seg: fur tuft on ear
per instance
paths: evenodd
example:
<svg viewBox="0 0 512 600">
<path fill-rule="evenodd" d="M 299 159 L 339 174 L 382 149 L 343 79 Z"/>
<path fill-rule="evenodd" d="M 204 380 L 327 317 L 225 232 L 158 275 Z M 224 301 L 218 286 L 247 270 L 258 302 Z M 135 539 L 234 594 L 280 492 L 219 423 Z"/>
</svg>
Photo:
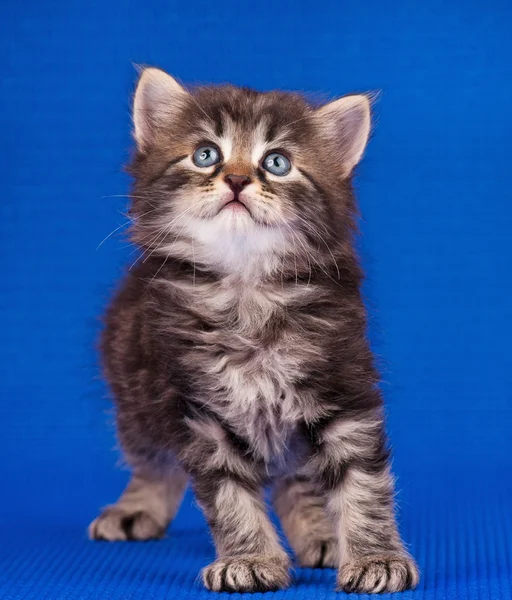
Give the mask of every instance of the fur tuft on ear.
<svg viewBox="0 0 512 600">
<path fill-rule="evenodd" d="M 316 112 L 326 135 L 330 137 L 338 146 L 340 153 L 340 159 L 345 177 L 349 176 L 355 166 L 361 159 L 369 137 L 371 121 L 370 114 L 370 101 L 367 95 L 349 95 L 329 103 L 320 108 Z"/>
<path fill-rule="evenodd" d="M 184 102 L 188 93 L 175 79 L 160 69 L 154 68 L 145 68 L 139 80 L 135 93 L 133 107 L 134 137 L 140 150 L 146 149 L 152 142 L 158 129 L 169 122 L 178 109 Z"/>
</svg>

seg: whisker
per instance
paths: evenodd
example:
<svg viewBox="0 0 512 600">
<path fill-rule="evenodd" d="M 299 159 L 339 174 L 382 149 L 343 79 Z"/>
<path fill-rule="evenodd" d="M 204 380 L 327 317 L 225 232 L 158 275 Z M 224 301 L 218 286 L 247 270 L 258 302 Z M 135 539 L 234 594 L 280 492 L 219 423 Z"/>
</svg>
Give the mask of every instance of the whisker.
<svg viewBox="0 0 512 600">
<path fill-rule="evenodd" d="M 131 194 L 117 194 L 115 195 L 109 195 L 101 196 L 100 199 L 111 198 L 119 198 L 136 199 L 140 199 L 145 200 L 145 202 L 154 208 L 157 209 L 158 207 L 151 203 L 147 196 L 142 196 Z"/>
<path fill-rule="evenodd" d="M 338 279 L 339 281 L 341 278 L 341 276 L 338 264 L 331 249 L 323 237 L 318 230 L 314 226 L 310 224 L 303 218 L 299 216 L 299 218 L 305 225 L 309 227 L 311 232 L 316 234 L 321 240 L 324 243 L 332 258 L 337 271 Z"/>
<path fill-rule="evenodd" d="M 297 237 L 295 233 L 292 229 L 292 234 L 300 243 L 308 259 L 310 271 L 310 277 L 311 279 L 311 264 L 310 260 L 312 260 L 326 276 L 338 285 L 340 285 L 338 281 L 333 278 L 323 267 L 321 263 L 314 257 L 314 255 L 309 252 L 303 242 L 298 235 Z M 307 283 L 310 284 L 310 278 Z"/>
<path fill-rule="evenodd" d="M 322 272 L 337 285 L 340 285 L 339 280 L 334 279 L 329 273 L 329 272 L 324 269 L 322 264 L 317 260 L 315 258 L 312 254 L 311 257 L 316 265 L 317 265 Z M 336 265 L 337 267 L 337 262 Z"/>
<path fill-rule="evenodd" d="M 127 222 L 123 223 L 108 234 L 99 244 L 96 248 L 96 251 L 102 246 L 104 242 L 108 239 L 116 232 L 121 228 L 129 226 L 134 219 L 139 218 L 148 214 L 154 211 L 152 210 L 151 210 L 144 213 L 138 217 L 134 217 L 132 218 L 128 217 L 129 220 Z"/>
<path fill-rule="evenodd" d="M 127 221 L 128 222 L 123 223 L 119 226 L 113 230 L 100 242 L 96 248 L 96 251 L 100 248 L 105 241 L 106 241 L 115 233 L 121 228 L 129 226 L 131 222 Z"/>
<path fill-rule="evenodd" d="M 214 121 L 205 111 L 199 104 L 193 94 L 194 93 L 189 93 L 189 99 L 190 97 L 199 109 L 205 116 L 212 125 L 215 126 L 215 122 Z M 182 84 L 182 82 L 178 80 L 181 84 Z"/>
<path fill-rule="evenodd" d="M 308 262 L 309 273 L 307 287 L 309 287 L 311 281 L 312 273 L 312 269 L 311 258 L 313 258 L 309 252 L 308 252 L 306 247 L 298 235 L 293 232 L 295 239 L 297 239 L 303 248 L 307 258 Z"/>
<path fill-rule="evenodd" d="M 158 248 L 158 245 L 151 249 L 151 245 L 156 243 L 163 239 L 172 230 L 172 225 L 180 219 L 185 214 L 195 206 L 192 205 L 183 211 L 175 218 L 169 223 L 158 229 L 157 234 L 153 236 L 148 245 L 149 247 L 144 250 L 141 256 L 137 258 L 131 266 L 129 270 L 140 260 L 142 259 L 142 262 L 146 262 L 151 256 Z M 166 259 L 167 261 L 168 255 Z"/>
<path fill-rule="evenodd" d="M 192 247 L 193 263 L 193 286 L 195 289 L 196 279 L 196 270 L 195 255 L 195 251 L 193 238 L 191 238 Z"/>
<path fill-rule="evenodd" d="M 154 235 L 154 230 L 147 236 L 140 241 L 145 241 L 148 237 L 153 236 L 151 242 L 161 235 L 165 233 L 167 226 L 168 225 L 164 225 L 164 226 L 157 229 L 156 235 Z M 143 259 L 151 248 L 150 246 L 144 249 L 142 253 L 135 261 L 130 267 L 129 270 L 141 259 Z M 140 245 L 136 244 L 135 248 L 130 252 L 130 256 L 138 250 L 140 250 Z"/>
<path fill-rule="evenodd" d="M 113 195 L 109 195 L 101 196 L 100 199 L 113 198 L 132 198 L 143 199 L 147 199 L 147 197 L 145 196 L 138 196 L 131 194 L 117 194 Z"/>
<path fill-rule="evenodd" d="M 160 239 L 163 239 L 171 230 L 173 224 L 179 220 L 190 210 L 195 207 L 192 205 L 183 211 L 175 218 L 168 224 L 165 226 L 165 230 L 163 236 L 156 236 Z M 144 260 L 144 262 L 157 250 L 156 246 Z M 151 244 L 155 242 L 155 238 L 153 238 L 150 243 Z M 181 234 L 181 229 L 180 232 Z"/>
<path fill-rule="evenodd" d="M 158 269 L 151 279 L 148 285 L 151 284 L 166 263 L 170 256 L 173 248 L 174 246 L 185 226 L 185 224 L 184 224 L 175 238 L 174 241 L 170 247 L 165 258 L 162 263 L 159 267 Z"/>
<path fill-rule="evenodd" d="M 311 118 L 311 115 L 307 115 L 305 116 L 290 122 L 283 126 L 283 128 L 284 128 L 288 127 L 297 123 L 308 119 Z"/>
<path fill-rule="evenodd" d="M 151 248 L 152 244 L 156 243 L 158 240 L 163 239 L 168 232 L 167 230 L 192 207 L 185 210 L 169 223 L 165 223 L 155 231 L 153 228 L 147 236 L 141 238 L 138 243 L 139 245 L 143 242 L 147 243 L 148 247 L 143 252 L 140 258 L 144 257 Z M 129 254 L 132 254 L 141 248 L 137 247 Z M 149 242 L 145 242 L 149 239 L 150 238 Z M 154 247 L 153 251 L 157 249 Z"/>
<path fill-rule="evenodd" d="M 284 293 L 284 265 L 287 245 L 286 244 L 286 239 L 281 229 L 279 228 L 278 230 L 282 238 L 284 246 L 284 251 L 281 256 L 281 277 L 282 289 Z"/>
<path fill-rule="evenodd" d="M 292 234 L 292 241 L 294 249 L 293 256 L 294 260 L 295 272 L 295 283 L 297 287 L 298 285 L 298 277 L 297 262 L 296 249 L 296 245 L 294 242 L 294 233 L 291 227 L 286 223 L 286 224 L 289 228 Z"/>
<path fill-rule="evenodd" d="M 294 232 L 292 227 L 287 223 L 286 224 L 292 234 L 292 238 L 300 243 L 303 249 L 307 259 L 308 260 L 309 274 L 307 286 L 309 286 L 311 281 L 312 273 L 311 256 L 306 247 L 298 235 Z M 297 270 L 296 271 L 296 285 L 298 285 L 298 281 Z"/>
</svg>

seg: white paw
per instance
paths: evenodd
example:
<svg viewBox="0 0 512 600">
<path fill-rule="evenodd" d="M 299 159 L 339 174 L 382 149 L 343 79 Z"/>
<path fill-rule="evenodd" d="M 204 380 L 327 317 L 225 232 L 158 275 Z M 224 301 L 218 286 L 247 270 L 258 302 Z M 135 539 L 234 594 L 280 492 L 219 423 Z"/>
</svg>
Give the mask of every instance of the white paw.
<svg viewBox="0 0 512 600">
<path fill-rule="evenodd" d="M 205 586 L 212 591 L 241 592 L 264 592 L 286 588 L 290 581 L 288 562 L 278 557 L 241 556 L 218 559 L 202 571 L 202 578 Z"/>
<path fill-rule="evenodd" d="M 318 568 L 335 568 L 339 565 L 338 552 L 338 545 L 337 540 L 333 537 L 325 539 L 318 539 L 312 536 L 312 539 L 304 543 L 302 547 L 296 551 L 298 561 L 301 567 Z"/>
<path fill-rule="evenodd" d="M 337 582 L 339 589 L 348 593 L 379 593 L 383 592 L 392 593 L 414 588 L 418 584 L 419 574 L 417 566 L 410 557 L 399 554 L 385 554 L 364 557 L 352 561 L 342 566 L 339 572 Z"/>
<path fill-rule="evenodd" d="M 165 530 L 151 517 L 149 513 L 142 511 L 130 512 L 114 506 L 108 508 L 90 524 L 88 531 L 90 539 L 95 540 L 117 541 L 136 540 L 142 541 L 156 538 L 160 538 L 165 534 Z"/>
</svg>

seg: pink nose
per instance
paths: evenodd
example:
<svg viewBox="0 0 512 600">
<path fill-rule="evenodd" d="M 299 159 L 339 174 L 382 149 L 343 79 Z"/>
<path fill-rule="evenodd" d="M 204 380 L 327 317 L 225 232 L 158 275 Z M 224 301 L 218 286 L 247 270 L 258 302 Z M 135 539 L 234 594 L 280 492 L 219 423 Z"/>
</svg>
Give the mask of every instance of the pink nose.
<svg viewBox="0 0 512 600">
<path fill-rule="evenodd" d="M 243 175 L 227 174 L 224 179 L 234 193 L 237 194 L 245 187 L 251 183 L 251 179 L 247 176 Z"/>
</svg>

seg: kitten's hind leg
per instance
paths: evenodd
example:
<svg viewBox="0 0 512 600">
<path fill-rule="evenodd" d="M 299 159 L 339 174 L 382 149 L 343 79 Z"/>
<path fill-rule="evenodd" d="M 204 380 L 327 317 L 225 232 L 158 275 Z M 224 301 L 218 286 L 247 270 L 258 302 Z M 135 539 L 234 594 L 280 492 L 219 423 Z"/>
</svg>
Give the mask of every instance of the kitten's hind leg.
<svg viewBox="0 0 512 600">
<path fill-rule="evenodd" d="M 335 568 L 338 564 L 338 545 L 333 526 L 327 515 L 325 505 L 325 498 L 319 494 L 310 480 L 300 477 L 291 477 L 277 482 L 274 493 L 274 505 L 286 535 L 297 557 L 300 567 L 328 567 Z"/>
<path fill-rule="evenodd" d="M 187 484 L 187 474 L 179 467 L 174 467 L 167 471 L 156 471 L 148 469 L 136 469 L 131 480 L 123 493 L 115 504 L 108 507 L 90 524 L 88 531 L 90 539 L 111 541 L 144 540 L 162 537 L 178 509 L 184 494 Z"/>
</svg>

